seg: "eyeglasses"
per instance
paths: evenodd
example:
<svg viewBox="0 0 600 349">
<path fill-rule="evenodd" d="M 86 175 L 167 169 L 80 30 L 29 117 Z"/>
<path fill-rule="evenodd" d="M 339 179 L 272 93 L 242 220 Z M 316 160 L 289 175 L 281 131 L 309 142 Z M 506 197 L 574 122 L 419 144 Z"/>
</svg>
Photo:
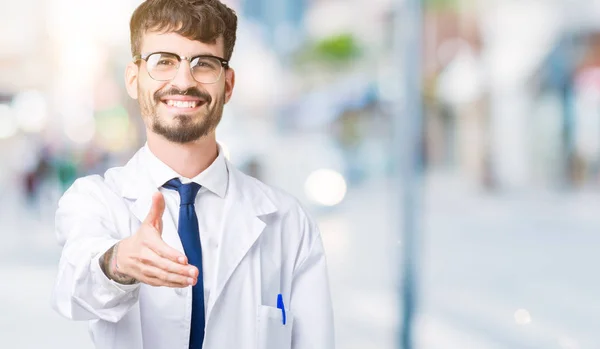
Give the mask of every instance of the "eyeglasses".
<svg viewBox="0 0 600 349">
<path fill-rule="evenodd" d="M 224 69 L 228 69 L 228 61 L 216 56 L 208 55 L 200 55 L 192 57 L 188 57 L 180 56 L 176 54 L 167 52 L 156 52 L 143 55 L 135 55 L 132 60 L 136 63 L 140 60 L 146 61 L 147 70 L 150 77 L 155 80 L 160 81 L 170 81 L 176 76 L 182 60 L 186 60 L 190 62 L 190 66 L 191 74 L 197 82 L 205 84 L 211 84 L 217 82 L 220 78 Z"/>
</svg>

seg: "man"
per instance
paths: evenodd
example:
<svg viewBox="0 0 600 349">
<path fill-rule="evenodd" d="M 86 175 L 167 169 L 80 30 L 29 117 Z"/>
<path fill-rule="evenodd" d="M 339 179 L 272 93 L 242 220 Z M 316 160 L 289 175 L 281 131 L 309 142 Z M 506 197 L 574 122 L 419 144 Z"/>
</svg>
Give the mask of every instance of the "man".
<svg viewBox="0 0 600 349">
<path fill-rule="evenodd" d="M 136 9 L 130 23 L 133 61 L 126 68 L 126 84 L 129 95 L 138 100 L 147 135 L 147 142 L 125 166 L 109 169 L 104 176 L 90 176 L 78 179 L 61 198 L 56 216 L 56 232 L 63 249 L 53 297 L 53 306 L 61 315 L 74 320 L 90 320 L 91 335 L 97 349 L 236 349 L 240 348 L 277 349 L 328 349 L 334 347 L 333 318 L 325 256 L 319 229 L 294 198 L 241 173 L 228 162 L 216 141 L 215 130 L 221 118 L 224 104 L 231 98 L 235 82 L 234 71 L 229 65 L 236 37 L 237 18 L 234 12 L 217 0 L 147 0 Z"/>
</svg>

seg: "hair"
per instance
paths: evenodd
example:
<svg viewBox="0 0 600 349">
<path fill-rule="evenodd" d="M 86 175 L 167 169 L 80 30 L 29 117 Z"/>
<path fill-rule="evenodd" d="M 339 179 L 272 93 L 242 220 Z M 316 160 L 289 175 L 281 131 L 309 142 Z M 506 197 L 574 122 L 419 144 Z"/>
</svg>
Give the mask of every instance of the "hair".
<svg viewBox="0 0 600 349">
<path fill-rule="evenodd" d="M 142 37 L 147 31 L 165 32 L 174 32 L 187 38 L 209 44 L 215 44 L 219 37 L 223 36 L 225 60 L 230 60 L 232 55 L 236 39 L 237 21 L 237 16 L 234 11 L 218 0 L 145 0 L 134 12 L 130 21 L 130 30 L 131 50 L 133 56 L 141 54 Z"/>
</svg>

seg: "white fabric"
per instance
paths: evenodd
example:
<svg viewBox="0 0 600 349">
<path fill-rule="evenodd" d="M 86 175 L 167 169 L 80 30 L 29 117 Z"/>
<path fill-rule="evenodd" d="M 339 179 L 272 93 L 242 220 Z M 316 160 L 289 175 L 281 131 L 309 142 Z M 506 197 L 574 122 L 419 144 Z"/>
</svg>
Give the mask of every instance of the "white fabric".
<svg viewBox="0 0 600 349">
<path fill-rule="evenodd" d="M 204 198 L 212 197 L 210 191 L 223 200 L 222 225 L 213 234 L 218 240 L 216 259 L 209 267 L 215 272 L 210 278 L 210 295 L 206 308 L 206 333 L 203 349 L 243 348 L 256 349 L 334 349 L 333 316 L 326 262 L 319 229 L 295 198 L 242 173 L 224 159 L 227 175 L 227 189 L 221 198 L 222 179 L 214 180 L 221 171 L 216 160 L 215 178 L 210 170 L 205 178 L 195 178 L 208 188 L 199 199 L 198 214 L 204 219 Z M 121 285 L 106 278 L 98 264 L 98 258 L 116 242 L 135 233 L 148 213 L 161 175 L 154 179 L 153 166 L 148 167 L 143 148 L 125 166 L 108 170 L 104 176 L 90 176 L 78 179 L 60 200 L 56 216 L 56 235 L 63 249 L 52 299 L 53 306 L 61 315 L 74 320 L 90 320 L 90 333 L 97 349 L 188 349 L 191 312 L 191 287 L 176 289 L 150 286 L 145 284 Z M 174 210 L 170 207 L 163 215 L 163 241 L 183 253 L 176 225 Z M 282 294 L 286 310 L 287 320 L 284 326 L 277 305 L 277 294 Z M 203 226 L 209 231 L 212 225 L 205 219 Z"/>
</svg>

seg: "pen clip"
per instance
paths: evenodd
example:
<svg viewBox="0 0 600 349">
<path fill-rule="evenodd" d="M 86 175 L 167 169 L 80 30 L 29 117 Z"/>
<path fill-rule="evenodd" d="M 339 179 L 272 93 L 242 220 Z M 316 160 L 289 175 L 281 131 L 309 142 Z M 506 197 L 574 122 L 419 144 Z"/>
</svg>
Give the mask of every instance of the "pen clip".
<svg viewBox="0 0 600 349">
<path fill-rule="evenodd" d="M 284 326 L 286 323 L 286 316 L 285 307 L 283 302 L 283 298 L 282 294 L 278 294 L 277 299 L 277 308 L 281 309 L 282 313 L 282 322 Z"/>
</svg>

